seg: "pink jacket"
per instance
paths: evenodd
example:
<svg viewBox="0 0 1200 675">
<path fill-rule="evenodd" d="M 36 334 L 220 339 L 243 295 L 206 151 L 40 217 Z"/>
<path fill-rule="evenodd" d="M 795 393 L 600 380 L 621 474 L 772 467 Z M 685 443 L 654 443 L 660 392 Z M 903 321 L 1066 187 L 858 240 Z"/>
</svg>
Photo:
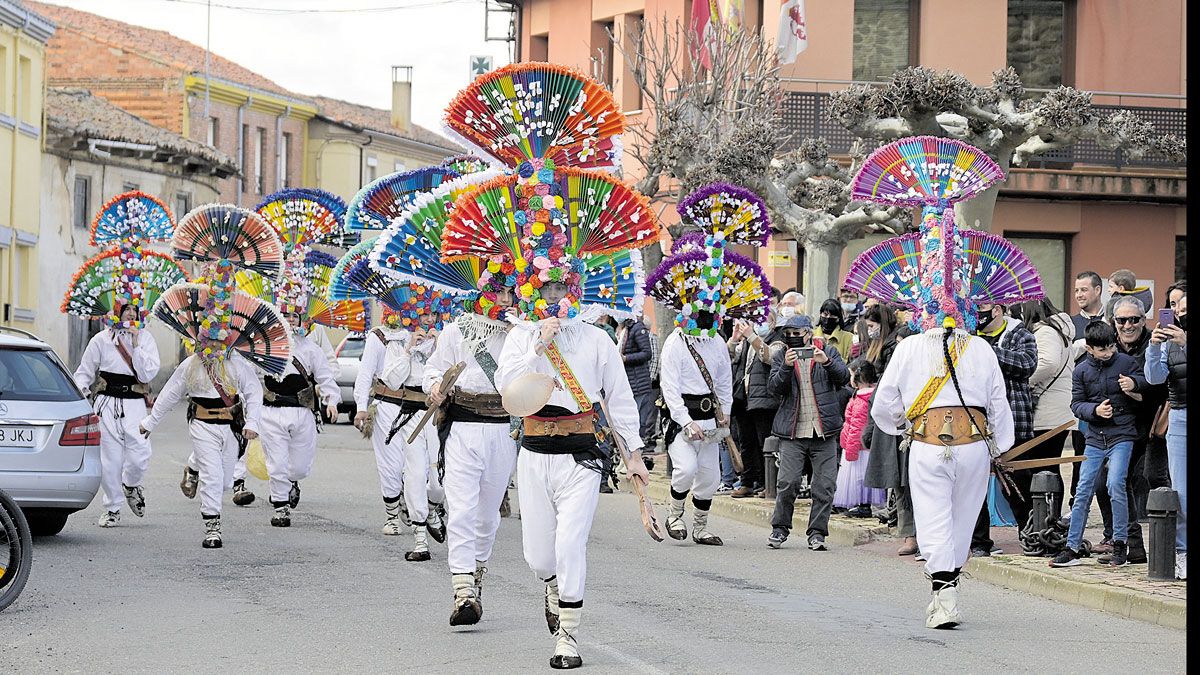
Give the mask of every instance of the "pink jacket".
<svg viewBox="0 0 1200 675">
<path fill-rule="evenodd" d="M 846 461 L 857 461 L 859 453 L 862 448 L 861 435 L 868 422 L 869 410 L 869 402 L 874 388 L 858 390 L 847 405 L 840 437 L 840 442 Z"/>
</svg>

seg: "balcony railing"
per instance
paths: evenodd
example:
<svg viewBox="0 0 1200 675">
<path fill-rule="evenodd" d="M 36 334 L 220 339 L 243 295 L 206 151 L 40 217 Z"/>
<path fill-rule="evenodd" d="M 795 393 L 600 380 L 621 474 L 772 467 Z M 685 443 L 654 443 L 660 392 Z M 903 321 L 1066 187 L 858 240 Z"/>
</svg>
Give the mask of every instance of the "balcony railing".
<svg viewBox="0 0 1200 675">
<path fill-rule="evenodd" d="M 855 138 L 848 130 L 829 119 L 826 113 L 832 91 L 844 88 L 853 83 L 848 81 L 822 80 L 789 80 L 784 81 L 785 88 L 802 87 L 813 91 L 786 91 L 783 103 L 783 123 L 791 136 L 784 148 L 793 149 L 806 137 L 824 138 L 830 145 L 831 154 L 840 155 L 847 154 Z M 1083 140 L 1063 149 L 1049 152 L 1031 159 L 1026 166 L 1041 168 L 1068 168 L 1073 164 L 1119 168 L 1128 167 L 1144 167 L 1182 169 L 1187 165 L 1181 162 L 1174 162 L 1157 155 L 1149 154 L 1138 159 L 1130 158 L 1124 150 L 1108 150 L 1089 140 Z M 1169 100 L 1172 107 L 1098 104 L 1093 106 L 1102 116 L 1121 109 L 1129 110 L 1151 124 L 1159 134 L 1172 133 L 1186 137 L 1187 125 L 1186 97 L 1181 96 L 1114 92 L 1093 92 L 1095 99 L 1112 101 L 1158 99 Z"/>
</svg>

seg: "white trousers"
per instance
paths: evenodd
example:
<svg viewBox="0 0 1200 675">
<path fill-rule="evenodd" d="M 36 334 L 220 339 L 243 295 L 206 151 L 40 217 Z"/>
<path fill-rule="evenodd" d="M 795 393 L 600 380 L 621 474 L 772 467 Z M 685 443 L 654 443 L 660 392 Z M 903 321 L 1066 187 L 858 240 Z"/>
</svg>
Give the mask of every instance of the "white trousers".
<svg viewBox="0 0 1200 675">
<path fill-rule="evenodd" d="M 720 483 L 719 442 L 693 442 L 686 439 L 684 432 L 680 431 L 668 449 L 672 467 L 671 488 L 677 493 L 691 492 L 694 498 L 700 500 L 707 500 L 713 497 Z M 699 420 L 695 423 L 703 430 L 716 429 L 716 420 Z"/>
<path fill-rule="evenodd" d="M 415 523 L 423 523 L 428 518 L 429 502 L 440 503 L 444 502 L 444 492 L 439 480 L 436 466 L 438 455 L 437 427 L 431 422 L 424 427 L 412 443 L 407 443 L 407 439 L 424 413 L 422 412 L 413 416 L 396 435 L 393 441 L 402 445 L 402 458 L 404 497 L 411 520 Z"/>
<path fill-rule="evenodd" d="M 375 453 L 382 495 L 386 499 L 392 499 L 400 495 L 404 489 L 403 477 L 405 466 L 405 457 L 402 438 L 403 432 L 398 433 L 389 444 L 384 441 L 400 411 L 399 405 L 377 400 L 371 440 Z"/>
<path fill-rule="evenodd" d="M 582 602 L 584 595 L 586 572 L 586 545 L 598 503 L 600 474 L 577 464 L 571 454 L 541 454 L 521 448 L 517 465 L 524 556 L 531 569 L 542 581 L 556 576 L 562 602 Z"/>
<path fill-rule="evenodd" d="M 260 440 L 263 448 L 269 479 L 270 501 L 277 506 L 287 503 L 292 481 L 299 481 L 309 476 L 316 455 L 316 423 L 312 411 L 306 408 L 294 407 L 266 407 L 261 417 Z"/>
<path fill-rule="evenodd" d="M 913 441 L 909 453 L 909 490 L 912 500 L 918 547 L 926 560 L 925 570 L 930 573 L 952 571 L 963 566 L 969 556 L 972 533 L 987 491 L 991 464 L 986 442 L 981 442 L 951 447 L 951 460 L 942 459 L 944 447 Z"/>
<path fill-rule="evenodd" d="M 132 487 L 141 485 L 151 456 L 150 441 L 139 432 L 139 424 L 146 415 L 146 407 L 143 399 L 120 399 L 101 395 L 96 398 L 94 409 L 100 419 L 101 483 L 104 494 L 104 505 L 107 511 L 118 513 L 125 502 L 123 484 Z"/>
<path fill-rule="evenodd" d="M 229 425 L 211 424 L 195 420 L 189 423 L 189 431 L 194 449 L 188 463 L 199 472 L 198 492 L 200 499 L 200 508 L 202 515 L 221 515 L 221 502 L 224 491 L 232 487 L 234 471 L 238 449 L 237 441 Z"/>
<path fill-rule="evenodd" d="M 454 422 L 446 443 L 443 487 L 446 501 L 448 562 L 452 574 L 474 573 L 477 561 L 489 560 L 501 518 L 499 510 L 516 462 L 516 444 L 509 434 L 510 425 L 470 422 Z"/>
<path fill-rule="evenodd" d="M 244 454 L 236 460 L 233 475 L 233 480 L 243 480 L 246 478 L 248 471 L 246 465 L 246 456 Z M 264 455 L 265 453 L 265 447 L 264 449 Z"/>
</svg>

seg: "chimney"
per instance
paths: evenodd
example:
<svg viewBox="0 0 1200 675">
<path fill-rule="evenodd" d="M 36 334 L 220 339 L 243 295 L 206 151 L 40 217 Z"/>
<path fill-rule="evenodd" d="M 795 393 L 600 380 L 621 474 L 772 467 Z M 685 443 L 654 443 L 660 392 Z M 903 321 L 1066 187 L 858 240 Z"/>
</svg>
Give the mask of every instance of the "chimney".
<svg viewBox="0 0 1200 675">
<path fill-rule="evenodd" d="M 412 66 L 392 66 L 392 100 L 391 123 L 393 127 L 404 132 L 410 132 L 412 127 L 411 116 Z"/>
</svg>

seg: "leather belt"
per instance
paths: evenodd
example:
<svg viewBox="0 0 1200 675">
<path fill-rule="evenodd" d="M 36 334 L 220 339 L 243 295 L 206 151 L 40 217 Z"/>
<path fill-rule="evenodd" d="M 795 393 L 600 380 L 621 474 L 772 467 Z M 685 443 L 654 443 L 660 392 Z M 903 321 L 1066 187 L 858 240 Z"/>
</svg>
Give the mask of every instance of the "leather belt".
<svg viewBox="0 0 1200 675">
<path fill-rule="evenodd" d="M 233 410 L 231 407 L 215 408 L 206 408 L 199 405 L 195 407 L 194 414 L 196 420 L 208 422 L 233 422 Z"/>
<path fill-rule="evenodd" d="M 138 382 L 133 376 L 105 371 L 100 371 L 96 381 L 99 387 L 96 393 L 114 398 L 122 398 L 127 399 L 142 398 L 149 394 L 151 389 L 149 384 Z"/>
<path fill-rule="evenodd" d="M 566 436 L 580 434 L 595 434 L 595 416 L 593 411 L 570 416 L 546 418 L 533 416 L 523 417 L 524 436 L 531 437 Z"/>
<path fill-rule="evenodd" d="M 989 434 L 986 411 L 976 407 L 970 407 L 971 415 L 967 409 L 960 406 L 931 408 L 918 418 L 910 432 L 910 437 L 914 440 L 934 445 L 949 446 L 963 445 L 984 440 Z"/>
<path fill-rule="evenodd" d="M 451 393 L 450 398 L 451 402 L 474 414 L 485 417 L 509 417 L 508 413 L 502 405 L 502 399 L 500 394 L 481 394 L 465 392 L 456 386 Z"/>
<path fill-rule="evenodd" d="M 411 402 L 423 405 L 427 405 L 428 397 L 422 390 L 406 386 L 401 389 L 393 389 L 388 387 L 378 380 L 376 380 L 372 388 L 372 397 L 385 402 L 401 405 L 405 402 Z"/>
</svg>

